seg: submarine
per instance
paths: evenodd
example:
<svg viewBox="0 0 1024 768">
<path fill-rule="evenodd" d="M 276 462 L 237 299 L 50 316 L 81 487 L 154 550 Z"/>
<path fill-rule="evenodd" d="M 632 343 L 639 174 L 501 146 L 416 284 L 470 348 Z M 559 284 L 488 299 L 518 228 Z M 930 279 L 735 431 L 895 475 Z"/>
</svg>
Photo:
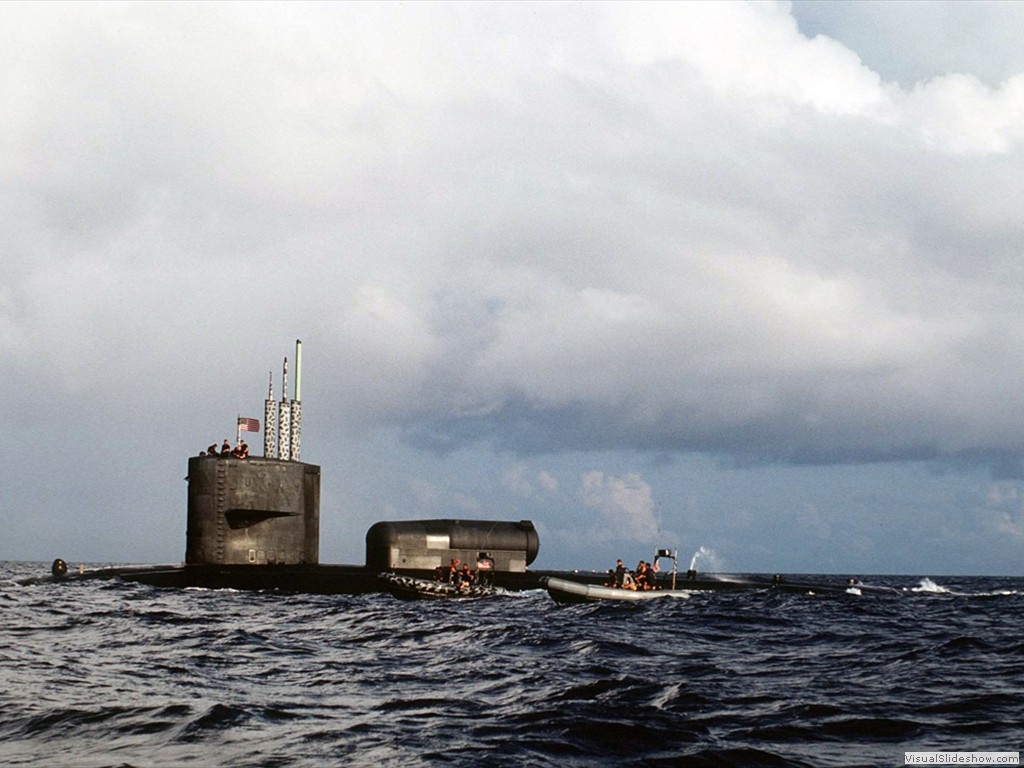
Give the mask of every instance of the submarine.
<svg viewBox="0 0 1024 768">
<path fill-rule="evenodd" d="M 319 563 L 320 499 L 321 466 L 301 461 L 301 340 L 296 340 L 294 398 L 288 399 L 288 359 L 284 359 L 281 401 L 274 400 L 272 373 L 264 406 L 263 456 L 249 456 L 241 432 L 260 432 L 258 419 L 238 416 L 235 450 L 226 443 L 219 452 L 215 445 L 188 460 L 185 563 L 177 565 L 127 566 L 72 571 L 61 557 L 53 562 L 50 575 L 22 582 L 116 579 L 166 588 L 195 588 L 274 591 L 315 594 L 357 594 L 386 592 L 381 573 L 430 580 L 455 561 L 469 566 L 494 586 L 515 591 L 541 589 L 549 576 L 598 585 L 608 580 L 607 571 L 531 570 L 540 549 L 539 535 L 532 521 L 433 519 L 376 522 L 366 532 L 366 553 L 364 565 L 332 565 Z M 843 592 L 846 584 L 814 584 L 777 575 L 736 577 L 701 576 L 691 569 L 682 578 L 681 589 L 714 591 L 764 589 L 793 592 Z"/>
</svg>

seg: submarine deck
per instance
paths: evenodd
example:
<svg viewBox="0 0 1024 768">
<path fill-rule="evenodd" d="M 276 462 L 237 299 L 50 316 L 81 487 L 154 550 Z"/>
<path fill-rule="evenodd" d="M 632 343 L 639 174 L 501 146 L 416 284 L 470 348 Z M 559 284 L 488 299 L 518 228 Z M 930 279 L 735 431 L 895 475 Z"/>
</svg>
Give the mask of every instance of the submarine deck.
<svg viewBox="0 0 1024 768">
<path fill-rule="evenodd" d="M 387 592 L 376 570 L 357 565 L 188 565 L 117 566 L 31 579 L 20 583 L 32 583 L 102 579 L 116 579 L 163 588 L 195 588 L 275 591 L 312 594 L 365 594 Z M 802 577 L 759 574 L 729 575 L 706 574 L 687 579 L 681 576 L 677 577 L 677 589 L 700 591 L 772 590 L 790 593 L 843 593 L 849 587 L 845 578 L 835 577 L 835 581 L 809 581 Z M 516 591 L 543 589 L 543 581 L 547 576 L 589 584 L 601 584 L 607 580 L 607 572 L 585 571 L 528 570 L 524 572 L 493 572 L 491 576 L 494 586 Z M 433 579 L 434 571 L 402 570 L 395 573 L 420 578 Z M 671 574 L 660 574 L 658 583 L 661 588 L 671 588 Z"/>
</svg>

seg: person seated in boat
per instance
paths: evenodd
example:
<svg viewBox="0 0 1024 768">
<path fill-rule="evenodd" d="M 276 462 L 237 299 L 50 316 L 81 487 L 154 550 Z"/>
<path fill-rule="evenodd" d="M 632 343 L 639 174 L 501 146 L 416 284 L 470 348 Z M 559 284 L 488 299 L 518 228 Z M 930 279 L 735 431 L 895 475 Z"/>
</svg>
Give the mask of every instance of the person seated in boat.
<svg viewBox="0 0 1024 768">
<path fill-rule="evenodd" d="M 616 568 L 614 571 L 614 577 L 613 586 L 617 588 L 622 588 L 624 585 L 624 578 L 628 571 L 625 567 L 622 560 L 618 558 Z"/>
<path fill-rule="evenodd" d="M 220 456 L 226 458 L 231 457 L 232 453 L 232 449 L 230 444 L 228 440 L 224 438 L 221 448 L 220 452 Z"/>
<path fill-rule="evenodd" d="M 656 565 L 649 562 L 645 562 L 645 576 L 646 588 L 650 590 L 654 590 L 658 588 L 657 581 L 657 569 Z"/>
<path fill-rule="evenodd" d="M 475 581 L 475 574 L 468 569 L 468 564 L 462 564 L 461 568 L 457 568 L 452 572 L 451 584 L 461 591 L 474 585 Z"/>
<path fill-rule="evenodd" d="M 456 584 L 460 562 L 458 559 L 452 559 L 448 567 L 447 580 L 449 584 Z"/>
<path fill-rule="evenodd" d="M 644 561 L 640 560 L 634 572 L 634 577 L 638 590 L 643 590 L 647 589 L 647 575 Z"/>
<path fill-rule="evenodd" d="M 646 563 L 646 576 L 648 587 L 649 589 L 654 590 L 658 589 L 657 576 L 659 570 L 657 562 L 653 563 Z"/>
<path fill-rule="evenodd" d="M 476 577 L 474 573 L 470 571 L 467 563 L 464 563 L 461 569 L 458 573 L 458 586 L 461 588 L 473 587 L 476 581 Z"/>
<path fill-rule="evenodd" d="M 647 589 L 652 590 L 657 589 L 657 585 L 656 574 L 651 563 L 649 562 L 645 562 L 645 573 Z"/>
<path fill-rule="evenodd" d="M 233 449 L 232 454 L 235 458 L 244 459 L 248 458 L 249 449 L 244 440 L 241 440 L 237 446 Z"/>
<path fill-rule="evenodd" d="M 602 584 L 603 586 L 611 588 L 616 586 L 616 580 L 615 569 L 609 569 L 607 581 Z"/>
<path fill-rule="evenodd" d="M 654 588 L 653 581 L 653 575 L 650 570 L 649 566 L 645 561 L 641 560 L 638 564 L 635 577 L 637 584 L 639 590 L 646 591 L 650 590 Z"/>
<path fill-rule="evenodd" d="M 218 454 L 217 447 L 216 443 L 210 445 L 206 450 L 205 454 L 211 456 L 217 456 Z"/>
</svg>

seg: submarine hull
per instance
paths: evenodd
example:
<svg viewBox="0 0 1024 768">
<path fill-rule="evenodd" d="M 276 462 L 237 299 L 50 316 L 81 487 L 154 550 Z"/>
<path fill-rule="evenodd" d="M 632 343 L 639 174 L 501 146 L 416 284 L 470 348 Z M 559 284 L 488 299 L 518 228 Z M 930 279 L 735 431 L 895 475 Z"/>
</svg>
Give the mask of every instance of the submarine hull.
<svg viewBox="0 0 1024 768">
<path fill-rule="evenodd" d="M 250 591 L 276 591 L 295 594 L 354 595 L 386 592 L 377 570 L 357 565 L 312 565 L 284 566 L 202 565 L 112 567 L 25 580 L 21 584 L 102 579 L 115 579 L 162 588 L 196 588 Z M 813 582 L 797 577 L 758 575 L 720 577 L 712 575 L 678 581 L 677 589 L 720 592 L 759 589 L 798 594 L 843 593 L 848 587 L 837 579 L 835 583 Z M 487 577 L 493 586 L 513 591 L 542 590 L 545 579 L 549 577 L 598 586 L 607 580 L 607 572 L 542 570 L 521 572 L 495 572 Z M 394 569 L 393 574 L 431 580 L 436 572 L 422 569 Z M 660 588 L 671 589 L 671 575 L 663 575 L 658 582 Z"/>
</svg>

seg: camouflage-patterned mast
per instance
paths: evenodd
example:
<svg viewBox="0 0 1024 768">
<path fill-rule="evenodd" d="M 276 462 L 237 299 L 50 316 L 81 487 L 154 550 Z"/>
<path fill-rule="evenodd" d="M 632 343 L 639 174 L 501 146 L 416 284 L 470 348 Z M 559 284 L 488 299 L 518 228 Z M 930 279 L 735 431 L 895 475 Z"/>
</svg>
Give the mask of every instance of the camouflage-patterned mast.
<svg viewBox="0 0 1024 768">
<path fill-rule="evenodd" d="M 268 397 L 265 401 L 264 424 L 264 456 L 267 458 L 277 458 L 277 407 L 274 398 L 272 379 L 272 372 L 269 372 L 269 378 Z"/>
<path fill-rule="evenodd" d="M 288 376 L 287 359 L 285 357 L 283 371 L 283 385 L 282 398 L 279 405 L 279 421 L 278 448 L 279 458 L 286 461 L 291 459 L 290 443 L 291 429 L 291 411 L 287 396 L 288 386 Z"/>
<path fill-rule="evenodd" d="M 294 398 L 291 402 L 291 421 L 290 442 L 292 460 L 299 461 L 301 457 L 301 340 L 296 339 L 295 366 L 295 391 Z"/>
</svg>

